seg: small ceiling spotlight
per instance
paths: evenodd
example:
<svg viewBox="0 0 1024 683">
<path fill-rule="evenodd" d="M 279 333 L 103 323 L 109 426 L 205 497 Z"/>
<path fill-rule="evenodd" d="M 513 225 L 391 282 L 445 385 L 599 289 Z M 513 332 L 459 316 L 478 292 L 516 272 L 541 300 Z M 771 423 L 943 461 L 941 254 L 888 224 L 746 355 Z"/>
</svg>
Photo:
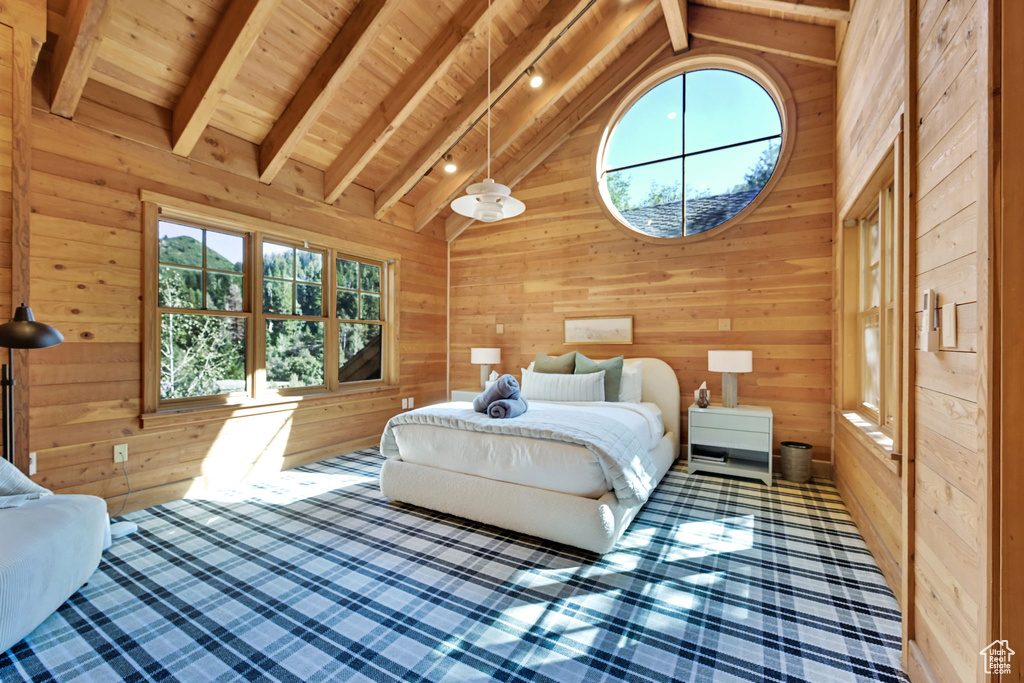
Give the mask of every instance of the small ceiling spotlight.
<svg viewBox="0 0 1024 683">
<path fill-rule="evenodd" d="M 540 74 L 535 71 L 534 67 L 530 66 L 526 71 L 526 75 L 529 79 L 529 83 L 532 88 L 539 88 L 543 83 L 543 78 Z"/>
<path fill-rule="evenodd" d="M 446 154 L 443 159 L 444 163 L 443 167 L 445 172 L 449 173 L 453 173 L 457 170 L 457 166 L 454 162 L 451 154 Z"/>
</svg>

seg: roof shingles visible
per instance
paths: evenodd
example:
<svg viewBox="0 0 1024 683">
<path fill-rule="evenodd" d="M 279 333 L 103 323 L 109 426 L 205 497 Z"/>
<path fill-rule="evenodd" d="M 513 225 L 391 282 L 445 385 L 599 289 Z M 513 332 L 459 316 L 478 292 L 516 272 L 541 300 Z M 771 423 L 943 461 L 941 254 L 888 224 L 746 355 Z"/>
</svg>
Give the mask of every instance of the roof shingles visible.
<svg viewBox="0 0 1024 683">
<path fill-rule="evenodd" d="M 708 231 L 720 225 L 737 214 L 757 196 L 759 190 L 744 191 L 686 200 L 686 209 L 685 234 L 690 235 Z M 683 233 L 682 200 L 657 205 L 635 208 L 620 212 L 624 219 L 635 229 L 645 234 L 657 237 L 680 237 Z"/>
</svg>

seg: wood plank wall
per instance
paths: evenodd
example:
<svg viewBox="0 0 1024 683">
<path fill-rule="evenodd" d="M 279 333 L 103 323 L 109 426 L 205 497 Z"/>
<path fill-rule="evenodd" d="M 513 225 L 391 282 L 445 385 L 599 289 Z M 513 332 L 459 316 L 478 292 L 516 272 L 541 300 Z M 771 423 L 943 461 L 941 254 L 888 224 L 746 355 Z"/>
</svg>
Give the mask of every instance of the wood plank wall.
<svg viewBox="0 0 1024 683">
<path fill-rule="evenodd" d="M 0 23 L 0 315 L 2 320 L 9 320 L 11 313 L 10 303 L 11 291 L 11 243 L 13 208 L 12 181 L 13 161 L 12 132 L 13 128 L 14 46 L 15 31 L 10 26 Z M 5 350 L 2 361 L 6 363 L 7 355 Z"/>
<path fill-rule="evenodd" d="M 31 449 L 38 452 L 39 471 L 34 480 L 61 493 L 88 493 L 106 498 L 113 513 L 120 509 L 127 488 L 123 472 L 111 461 L 114 443 L 128 443 L 132 493 L 127 510 L 177 498 L 208 485 L 229 482 L 257 471 L 274 470 L 350 451 L 376 442 L 386 420 L 400 410 L 401 397 L 414 396 L 419 404 L 443 398 L 445 386 L 445 298 L 446 247 L 442 241 L 344 212 L 238 175 L 37 111 L 33 129 L 31 302 L 38 319 L 54 325 L 65 334 L 65 344 L 31 353 Z M 139 195 L 141 188 L 249 215 L 345 240 L 357 254 L 359 245 L 392 251 L 400 262 L 400 386 L 356 395 L 304 408 L 172 428 L 140 428 L 141 392 L 142 273 L 142 220 Z"/>
<path fill-rule="evenodd" d="M 916 81 L 910 85 L 919 114 L 916 128 L 917 158 L 909 160 L 917 183 L 916 220 L 908 234 L 917 264 L 912 275 L 917 321 L 924 289 L 934 288 L 941 303 L 957 303 L 958 346 L 933 353 L 915 352 L 916 372 L 911 394 L 915 413 L 916 459 L 913 477 L 914 553 L 910 670 L 913 678 L 932 676 L 941 681 L 979 680 L 984 677 L 978 652 L 989 639 L 990 537 L 986 522 L 990 501 L 987 487 L 991 456 L 986 447 L 985 360 L 978 322 L 983 313 L 987 260 L 977 252 L 989 224 L 981 199 L 988 191 L 984 164 L 989 154 L 981 125 L 985 110 L 984 83 L 987 68 L 983 0 L 912 0 L 916 16 Z M 859 193 L 871 169 L 864 168 L 864 152 L 882 141 L 891 120 L 905 104 L 900 95 L 908 69 L 899 50 L 905 29 L 902 4 L 880 0 L 860 0 L 856 5 L 838 67 L 837 178 L 840 207 Z M 840 438 L 842 427 L 837 427 L 836 474 L 840 489 L 893 588 L 898 590 L 898 567 L 887 567 L 887 558 L 901 558 L 903 538 L 891 532 L 901 513 L 898 477 L 874 466 L 878 456 Z"/>
<path fill-rule="evenodd" d="M 857 200 L 899 133 L 898 118 L 902 110 L 905 73 L 903 3 L 890 0 L 859 0 L 849 25 L 837 68 L 836 166 L 838 220 L 843 221 L 845 208 Z M 834 464 L 834 479 L 851 513 L 893 590 L 899 596 L 901 580 L 901 537 L 902 497 L 899 476 L 885 464 L 888 454 L 869 448 L 862 439 L 854 438 L 853 428 L 842 415 L 843 406 L 837 404 Z M 842 395 L 837 372 L 835 390 L 838 402 Z"/>
<path fill-rule="evenodd" d="M 834 69 L 780 57 L 761 55 L 781 74 L 797 100 L 798 130 L 793 157 L 774 191 L 747 220 L 710 239 L 682 245 L 654 244 L 636 239 L 608 219 L 600 207 L 594 180 L 595 151 L 616 99 L 579 127 L 573 137 L 516 187 L 515 194 L 529 206 L 524 217 L 487 226 L 474 225 L 451 245 L 451 388 L 473 387 L 478 381 L 478 369 L 469 363 L 471 346 L 494 346 L 502 348 L 500 371 L 518 374 L 538 352 L 563 353 L 571 348 L 562 344 L 562 322 L 565 317 L 633 314 L 635 342 L 629 346 L 589 346 L 581 349 L 595 359 L 617 355 L 662 357 L 677 371 L 685 407 L 703 379 L 720 396 L 720 377 L 707 371 L 707 350 L 715 348 L 753 349 L 755 372 L 739 376 L 739 396 L 743 403 L 772 406 L 775 416 L 775 449 L 781 439 L 812 443 L 816 459 L 828 461 L 831 455 L 832 279 Z M 504 324 L 504 335 L 496 334 L 497 323 Z"/>
</svg>

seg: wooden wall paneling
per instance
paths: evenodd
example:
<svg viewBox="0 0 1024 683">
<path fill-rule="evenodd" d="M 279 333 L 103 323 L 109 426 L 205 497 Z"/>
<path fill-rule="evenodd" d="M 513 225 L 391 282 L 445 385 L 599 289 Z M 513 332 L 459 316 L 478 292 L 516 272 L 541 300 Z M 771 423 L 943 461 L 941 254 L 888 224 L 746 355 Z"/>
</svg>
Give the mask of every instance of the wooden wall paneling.
<svg viewBox="0 0 1024 683">
<path fill-rule="evenodd" d="M 281 0 L 233 0 L 223 15 L 210 43 L 197 64 L 174 110 L 172 125 L 172 149 L 175 154 L 188 156 L 213 116 L 228 88 L 234 80 L 267 23 Z"/>
<path fill-rule="evenodd" d="M 133 142 L 37 111 L 33 121 L 32 233 L 35 239 L 31 271 L 36 314 L 68 335 L 65 344 L 30 354 L 30 376 L 40 383 L 29 408 L 32 421 L 31 448 L 39 453 L 38 481 L 60 492 L 94 493 L 108 498 L 108 509 L 117 513 L 127 489 L 123 472 L 112 464 L 111 447 L 117 443 L 129 443 L 128 470 L 134 490 L 126 509 L 135 509 L 224 483 L 371 445 L 387 419 L 400 410 L 400 397 L 412 395 L 421 405 L 445 397 L 445 290 L 446 248 L 443 242 L 332 207 L 212 166 Z M 145 325 L 142 314 L 143 275 L 149 270 L 144 253 L 141 190 L 173 196 L 219 211 L 245 212 L 257 221 L 270 221 L 296 239 L 343 241 L 355 254 L 399 253 L 402 262 L 398 300 L 400 366 L 397 386 L 387 389 L 284 404 L 241 416 L 142 428 L 138 417 L 143 410 L 142 353 Z"/>
<path fill-rule="evenodd" d="M 443 119 L 428 141 L 417 150 L 376 190 L 375 215 L 380 217 L 400 200 L 465 130 L 467 126 L 485 112 L 489 100 L 494 94 L 504 92 L 542 52 L 564 28 L 587 4 L 587 0 L 550 0 L 524 31 L 518 35 L 503 52 L 495 57 L 491 69 L 491 90 L 488 92 L 488 76 L 484 74 L 464 93 L 457 107 Z"/>
<path fill-rule="evenodd" d="M 779 183 L 790 183 L 789 189 L 777 190 L 745 221 L 716 236 L 690 243 L 667 245 L 641 241 L 608 219 L 595 197 L 595 153 L 614 103 L 605 94 L 589 117 L 581 106 L 569 117 L 582 116 L 572 135 L 553 132 L 537 137 L 559 142 L 553 152 L 538 144 L 514 167 L 500 170 L 505 183 L 524 173 L 515 191 L 531 208 L 522 217 L 490 225 L 474 224 L 451 244 L 451 386 L 472 386 L 476 370 L 468 363 L 469 347 L 487 344 L 503 348 L 502 369 L 512 372 L 527 365 L 538 351 L 563 353 L 562 322 L 566 316 L 634 314 L 634 345 L 584 348 L 596 358 L 619 355 L 662 357 L 677 371 L 684 399 L 704 379 L 716 388 L 720 379 L 707 374 L 707 348 L 754 348 L 755 372 L 741 376 L 739 394 L 745 402 L 774 407 L 777 440 L 794 438 L 814 444 L 816 460 L 831 459 L 831 419 L 830 415 L 833 192 L 832 154 L 805 143 L 801 138 L 832 140 L 832 68 L 770 55 L 766 58 L 794 92 L 798 119 L 792 169 L 785 169 Z M 615 80 L 633 82 L 671 59 L 666 30 L 661 29 L 664 51 L 639 74 Z M 808 168 L 798 161 L 824 155 L 829 163 Z M 730 319 L 733 330 L 720 331 L 719 320 Z M 494 323 L 505 324 L 504 336 L 495 335 Z"/>
<path fill-rule="evenodd" d="M 341 85 L 357 67 L 370 48 L 373 41 L 388 23 L 398 6 L 398 0 L 361 0 L 327 50 L 320 58 L 260 146 L 260 182 L 271 182 L 315 121 L 337 93 Z"/>
<path fill-rule="evenodd" d="M 1024 414 L 1024 318 L 1018 303 L 1024 296 L 1024 269 L 1019 267 L 1019 255 L 1024 253 L 1024 235 L 1020 229 L 1024 216 L 1024 132 L 1014 122 L 1024 103 L 1024 43 L 1020 38 L 1020 27 L 1024 25 L 1024 4 L 1010 0 L 1001 1 L 1001 112 L 1001 176 L 997 185 L 1002 201 L 995 271 L 999 286 L 993 304 L 1000 316 L 998 323 L 1000 366 L 1000 438 L 999 553 L 998 634 L 1012 643 L 1024 643 L 1024 586 L 1020 580 L 1020 569 L 1024 564 L 1024 517 L 1019 512 L 1020 501 L 1024 496 L 1024 463 L 1020 456 L 1020 444 L 1024 444 L 1024 421 L 1018 418 Z M 1009 681 L 1024 681 L 1024 667 L 1017 662 Z"/>
</svg>

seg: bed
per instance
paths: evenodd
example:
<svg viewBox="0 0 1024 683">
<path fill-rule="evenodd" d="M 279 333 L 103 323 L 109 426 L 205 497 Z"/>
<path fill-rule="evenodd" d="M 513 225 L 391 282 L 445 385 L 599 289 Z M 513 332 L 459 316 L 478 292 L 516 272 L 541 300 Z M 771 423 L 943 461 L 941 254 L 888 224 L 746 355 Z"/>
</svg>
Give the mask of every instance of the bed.
<svg viewBox="0 0 1024 683">
<path fill-rule="evenodd" d="M 386 457 L 380 473 L 380 490 L 388 498 L 603 554 L 611 551 L 648 498 L 624 493 L 619 481 L 611 482 L 605 463 L 586 446 L 511 434 L 487 434 L 424 423 L 391 424 L 397 419 L 414 420 L 432 409 L 450 415 L 473 413 L 470 405 L 451 403 L 405 413 L 390 421 L 382 440 L 382 452 Z M 530 411 L 543 418 L 550 410 L 561 419 L 581 411 L 610 424 L 620 422 L 624 434 L 631 429 L 650 457 L 646 475 L 657 485 L 679 455 L 680 405 L 678 382 L 670 366 L 657 358 L 636 359 L 642 369 L 641 406 L 611 403 L 594 405 L 530 403 Z M 644 440 L 644 426 L 651 430 L 653 414 L 660 420 L 663 433 L 649 432 Z M 613 421 L 605 411 L 620 410 Z M 515 420 L 493 420 L 497 423 L 511 423 Z"/>
</svg>

